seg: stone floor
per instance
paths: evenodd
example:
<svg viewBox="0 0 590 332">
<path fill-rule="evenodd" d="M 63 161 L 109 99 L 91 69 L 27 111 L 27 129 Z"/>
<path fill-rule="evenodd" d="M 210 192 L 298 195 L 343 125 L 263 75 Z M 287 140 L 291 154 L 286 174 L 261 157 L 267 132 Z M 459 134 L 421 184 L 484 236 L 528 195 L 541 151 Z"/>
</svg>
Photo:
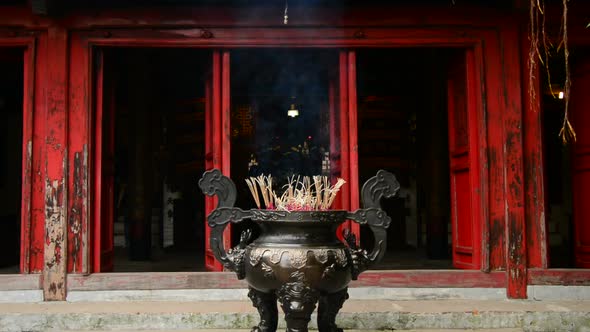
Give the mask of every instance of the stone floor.
<svg viewBox="0 0 590 332">
<path fill-rule="evenodd" d="M 441 331 L 456 329 L 479 331 L 509 331 L 544 332 L 559 331 L 590 332 L 590 301 L 567 301 L 561 300 L 543 301 L 521 300 L 410 300 L 404 301 L 382 300 L 348 300 L 338 315 L 337 323 L 347 331 L 390 331 L 394 330 Z M 187 302 L 156 301 L 146 302 L 122 301 L 118 302 L 86 302 L 0 303 L 0 331 L 12 332 L 37 331 L 192 331 L 245 331 L 258 323 L 258 314 L 248 301 L 209 301 Z M 284 330 L 284 322 L 280 320 L 279 331 Z M 313 316 L 310 327 L 315 327 L 315 320 Z"/>
</svg>

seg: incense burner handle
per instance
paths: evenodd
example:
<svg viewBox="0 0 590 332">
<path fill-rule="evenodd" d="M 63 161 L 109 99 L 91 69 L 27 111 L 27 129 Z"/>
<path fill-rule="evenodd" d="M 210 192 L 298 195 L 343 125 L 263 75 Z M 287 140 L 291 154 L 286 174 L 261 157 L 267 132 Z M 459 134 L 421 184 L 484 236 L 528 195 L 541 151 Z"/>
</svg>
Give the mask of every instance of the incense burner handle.
<svg viewBox="0 0 590 332">
<path fill-rule="evenodd" d="M 218 206 L 207 216 L 208 224 L 211 228 L 210 237 L 210 246 L 217 260 L 222 263 L 226 269 L 236 272 L 239 279 L 245 278 L 244 263 L 245 249 L 252 236 L 250 229 L 243 231 L 238 245 L 226 252 L 223 243 L 223 234 L 225 229 L 229 223 L 237 223 L 250 217 L 251 213 L 238 208 L 232 207 L 235 203 L 237 192 L 235 185 L 231 179 L 225 176 L 217 169 L 213 169 L 204 173 L 198 184 L 203 193 L 209 196 L 217 195 L 218 199 Z"/>
<path fill-rule="evenodd" d="M 356 236 L 347 229 L 344 230 L 344 237 L 349 246 L 350 259 L 352 260 L 352 276 L 353 280 L 357 279 L 359 274 L 372 266 L 381 260 L 385 253 L 387 245 L 387 229 L 391 223 L 391 219 L 381 207 L 380 201 L 383 197 L 387 198 L 394 197 L 399 191 L 400 187 L 399 183 L 393 174 L 383 170 L 379 170 L 375 176 L 366 181 L 361 190 L 361 199 L 363 208 L 348 214 L 346 218 L 362 225 L 368 225 L 374 236 L 375 244 L 370 253 L 363 249 L 357 246 Z"/>
</svg>

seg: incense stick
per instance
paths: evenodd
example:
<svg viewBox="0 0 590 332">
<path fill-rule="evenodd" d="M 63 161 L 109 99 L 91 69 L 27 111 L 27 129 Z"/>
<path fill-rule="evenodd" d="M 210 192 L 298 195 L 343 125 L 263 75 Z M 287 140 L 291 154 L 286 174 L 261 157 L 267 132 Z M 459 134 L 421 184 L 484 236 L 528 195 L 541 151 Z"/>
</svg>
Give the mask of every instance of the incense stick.
<svg viewBox="0 0 590 332">
<path fill-rule="evenodd" d="M 330 181 L 328 177 L 324 176 L 302 177 L 298 175 L 293 175 L 287 178 L 287 184 L 283 185 L 284 191 L 279 197 L 272 188 L 273 183 L 271 175 L 261 175 L 257 177 L 250 177 L 246 182 L 258 208 L 273 209 L 287 211 L 307 211 L 328 210 L 333 203 L 340 188 L 347 182 L 339 177 L 334 185 L 330 185 Z M 259 199 L 262 195 L 262 201 Z"/>
</svg>

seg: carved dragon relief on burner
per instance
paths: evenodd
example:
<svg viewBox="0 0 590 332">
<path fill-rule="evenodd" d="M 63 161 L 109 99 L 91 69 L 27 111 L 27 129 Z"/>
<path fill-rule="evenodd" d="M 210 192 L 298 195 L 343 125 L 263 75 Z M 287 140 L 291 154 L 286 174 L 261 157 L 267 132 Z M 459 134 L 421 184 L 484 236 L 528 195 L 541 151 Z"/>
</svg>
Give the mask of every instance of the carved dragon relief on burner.
<svg viewBox="0 0 590 332">
<path fill-rule="evenodd" d="M 313 258 L 318 262 L 326 266 L 334 264 L 339 267 L 344 267 L 348 266 L 349 262 L 345 249 L 292 249 L 262 248 L 259 247 L 251 249 L 249 256 L 249 262 L 252 267 L 258 266 L 261 262 L 265 254 L 268 262 L 272 263 L 272 265 L 278 265 L 285 256 L 289 261 L 291 268 L 300 269 L 306 266 L 309 258 Z M 327 264 L 331 256 L 333 259 L 334 263 Z"/>
</svg>

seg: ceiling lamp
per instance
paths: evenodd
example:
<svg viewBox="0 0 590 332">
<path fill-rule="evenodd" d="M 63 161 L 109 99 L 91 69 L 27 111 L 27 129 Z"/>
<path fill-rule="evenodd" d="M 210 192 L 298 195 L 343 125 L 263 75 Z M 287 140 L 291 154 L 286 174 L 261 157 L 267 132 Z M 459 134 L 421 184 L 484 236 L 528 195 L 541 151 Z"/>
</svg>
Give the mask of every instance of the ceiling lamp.
<svg viewBox="0 0 590 332">
<path fill-rule="evenodd" d="M 290 117 L 294 118 L 298 116 L 299 116 L 299 111 L 295 108 L 295 104 L 291 104 L 290 108 L 287 112 L 287 115 Z"/>
</svg>

